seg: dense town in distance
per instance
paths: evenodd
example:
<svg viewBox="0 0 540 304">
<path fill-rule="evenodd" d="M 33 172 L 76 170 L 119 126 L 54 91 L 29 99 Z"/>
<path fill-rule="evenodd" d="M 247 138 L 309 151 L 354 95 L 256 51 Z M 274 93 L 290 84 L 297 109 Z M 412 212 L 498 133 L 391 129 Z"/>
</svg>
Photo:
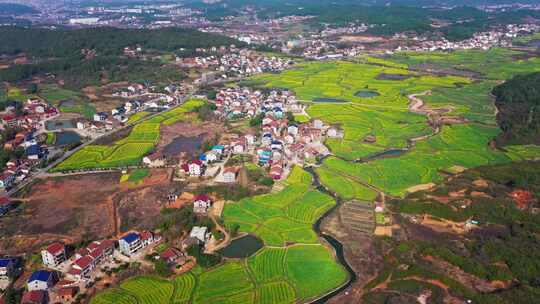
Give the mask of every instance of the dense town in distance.
<svg viewBox="0 0 540 304">
<path fill-rule="evenodd" d="M 508 303 L 528 303 L 540 293 L 538 278 L 540 267 L 523 248 L 535 249 L 540 225 L 540 119 L 535 110 L 540 79 L 540 4 L 536 1 L 476 1 L 466 8 L 457 1 L 429 0 L 422 6 L 407 0 L 397 3 L 307 2 L 207 0 L 181 1 L 96 1 L 0 0 L 0 38 L 7 42 L 0 54 L 0 304 L 89 303 L 93 304 L 222 303 Z"/>
</svg>

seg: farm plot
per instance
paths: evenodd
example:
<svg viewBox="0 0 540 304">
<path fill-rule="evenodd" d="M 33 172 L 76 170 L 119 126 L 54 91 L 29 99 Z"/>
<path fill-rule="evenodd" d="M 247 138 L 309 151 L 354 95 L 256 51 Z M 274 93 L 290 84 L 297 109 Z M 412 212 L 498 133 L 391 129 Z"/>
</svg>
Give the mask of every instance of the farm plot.
<svg viewBox="0 0 540 304">
<path fill-rule="evenodd" d="M 90 302 L 92 304 L 138 304 L 137 297 L 127 292 L 120 289 L 112 289 L 103 292 L 94 297 Z"/>
<path fill-rule="evenodd" d="M 136 296 L 140 303 L 150 304 L 154 304 L 168 303 L 173 294 L 174 286 L 170 281 L 162 279 L 150 277 L 137 277 L 124 282 L 120 286 L 122 289 L 127 291 Z"/>
<path fill-rule="evenodd" d="M 290 286 L 287 282 L 274 282 L 265 284 L 257 289 L 256 298 L 256 303 L 267 304 L 279 304 L 294 303 L 296 298 L 294 288 Z"/>
<path fill-rule="evenodd" d="M 172 299 L 172 303 L 179 304 L 188 303 L 192 295 L 194 289 L 196 285 L 196 278 L 194 274 L 190 272 L 183 275 L 175 278 L 174 281 L 175 289 L 174 296 Z"/>
<path fill-rule="evenodd" d="M 293 282 L 297 292 L 297 297 L 303 300 L 312 298 L 330 291 L 344 282 L 347 278 L 347 274 L 343 268 L 334 262 L 332 256 L 324 246 L 320 245 L 299 245 L 290 247 L 287 249 L 286 261 L 287 273 L 290 281 Z"/>
<path fill-rule="evenodd" d="M 502 163 L 511 160 L 505 153 L 493 150 L 488 147 L 488 142 L 499 133 L 499 128 L 471 124 L 467 125 L 445 126 L 440 134 L 428 140 L 417 143 L 416 147 L 398 158 L 386 158 L 375 160 L 365 163 L 351 163 L 335 158 L 328 158 L 323 164 L 337 173 L 347 176 L 352 176 L 386 191 L 391 194 L 400 196 L 404 194 L 407 188 L 420 184 L 440 181 L 442 177 L 439 173 L 440 170 L 446 170 L 456 165 L 468 168 L 484 165 Z"/>
<path fill-rule="evenodd" d="M 254 286 L 249 277 L 246 269 L 238 262 L 230 262 L 220 267 L 210 271 L 202 273 L 199 278 L 199 282 L 194 294 L 194 303 L 210 303 L 224 300 L 231 296 L 248 292 L 253 290 Z"/>
<path fill-rule="evenodd" d="M 205 101 L 199 100 L 190 100 L 179 107 L 136 125 L 133 128 L 128 136 L 116 142 L 111 146 L 91 146 L 85 147 L 77 152 L 53 169 L 52 172 L 97 168 L 120 167 L 127 166 L 138 165 L 143 157 L 152 151 L 159 139 L 161 123 L 176 122 L 188 112 L 193 110 Z"/>
<path fill-rule="evenodd" d="M 527 59 L 515 59 L 524 53 L 508 49 L 500 48 L 494 48 L 487 51 L 477 50 L 461 50 L 450 53 L 438 52 L 426 52 L 404 53 L 397 54 L 391 57 L 391 61 L 404 64 L 411 66 L 424 65 L 431 65 L 443 69 L 453 68 L 456 69 L 476 72 L 481 74 L 489 79 L 496 80 L 508 79 L 519 73 L 529 73 L 540 69 L 540 58 L 536 57 L 532 57 Z"/>
<path fill-rule="evenodd" d="M 269 247 L 263 249 L 255 255 L 248 259 L 248 264 L 257 281 L 261 282 L 265 282 L 272 281 L 276 279 L 280 279 L 285 276 L 284 261 L 286 253 L 286 248 L 267 248 Z"/>
<path fill-rule="evenodd" d="M 224 212 L 226 226 L 239 225 L 241 231 L 253 233 L 259 236 L 266 245 L 282 246 L 286 243 L 317 243 L 317 237 L 311 228 L 311 224 L 322 214 L 334 205 L 333 199 L 327 195 L 310 189 L 311 178 L 307 172 L 295 167 L 291 176 L 291 180 L 286 181 L 287 186 L 281 191 L 277 193 L 259 196 L 254 198 L 245 199 L 235 204 L 226 205 Z"/>
</svg>

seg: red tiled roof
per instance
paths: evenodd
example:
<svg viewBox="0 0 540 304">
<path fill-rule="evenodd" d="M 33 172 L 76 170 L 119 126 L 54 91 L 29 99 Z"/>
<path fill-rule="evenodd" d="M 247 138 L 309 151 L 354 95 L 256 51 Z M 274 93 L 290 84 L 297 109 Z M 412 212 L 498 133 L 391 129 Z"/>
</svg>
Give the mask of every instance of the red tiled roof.
<svg viewBox="0 0 540 304">
<path fill-rule="evenodd" d="M 195 197 L 194 201 L 210 201 L 210 200 L 209 196 L 204 194 L 200 194 Z"/>
<path fill-rule="evenodd" d="M 202 164 L 203 163 L 199 160 L 195 160 L 191 161 L 191 164 L 195 164 L 201 166 Z"/>
<path fill-rule="evenodd" d="M 145 240 L 149 239 L 153 237 L 153 234 L 149 231 L 143 231 L 141 234 L 141 240 Z"/>
<path fill-rule="evenodd" d="M 72 297 L 76 295 L 78 291 L 78 288 L 76 287 L 68 287 L 66 288 L 62 288 L 58 291 L 58 295 L 61 296 L 68 296 Z"/>
<path fill-rule="evenodd" d="M 65 251 L 65 247 L 63 244 L 56 242 L 49 245 L 46 250 L 51 254 L 54 255 L 58 254 Z"/>
<path fill-rule="evenodd" d="M 88 255 L 80 258 L 75 261 L 74 265 L 78 266 L 80 269 L 84 269 L 88 267 L 93 261 L 93 259 L 89 256 Z"/>
<path fill-rule="evenodd" d="M 172 258 L 177 257 L 181 254 L 179 252 L 177 249 L 170 247 L 172 248 L 169 248 L 163 252 L 161 253 L 160 257 L 164 259 L 168 259 Z"/>
<path fill-rule="evenodd" d="M 33 290 L 35 291 L 31 291 L 27 292 L 23 295 L 21 303 L 43 303 L 46 296 L 46 292 L 41 290 Z"/>
</svg>

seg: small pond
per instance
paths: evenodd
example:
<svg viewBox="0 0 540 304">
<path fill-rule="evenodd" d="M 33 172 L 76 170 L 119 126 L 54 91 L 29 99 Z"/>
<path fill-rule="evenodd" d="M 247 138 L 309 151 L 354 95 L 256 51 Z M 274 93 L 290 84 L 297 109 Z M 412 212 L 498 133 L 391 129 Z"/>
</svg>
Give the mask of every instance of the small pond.
<svg viewBox="0 0 540 304">
<path fill-rule="evenodd" d="M 71 131 L 62 131 L 64 132 L 60 132 L 56 133 L 56 136 L 55 145 L 59 146 L 68 145 L 69 145 L 81 142 L 81 138 L 79 134 L 77 132 Z"/>
<path fill-rule="evenodd" d="M 67 119 L 58 119 L 56 120 L 51 120 L 47 121 L 45 126 L 46 130 L 51 131 L 58 130 L 62 129 L 75 128 L 75 124 L 74 124 L 73 120 Z"/>
<path fill-rule="evenodd" d="M 370 98 L 378 96 L 380 96 L 380 94 L 378 92 L 370 90 L 359 90 L 361 91 L 357 91 L 354 95 L 357 97 L 366 98 Z"/>
<path fill-rule="evenodd" d="M 313 102 L 318 103 L 347 103 L 348 101 L 340 99 L 335 98 L 331 98 L 321 97 L 322 98 L 317 98 L 313 99 Z"/>
<path fill-rule="evenodd" d="M 400 74 L 381 73 L 376 77 L 376 79 L 381 80 L 397 80 L 395 81 L 403 80 L 407 79 L 411 77 L 411 75 L 401 74 Z"/>
<path fill-rule="evenodd" d="M 200 151 L 201 146 L 203 141 L 203 136 L 188 137 L 180 136 L 181 137 L 176 137 L 173 141 L 164 147 L 163 152 L 164 156 L 173 157 L 177 156 L 182 152 L 186 153 L 192 156 L 197 155 Z"/>
<path fill-rule="evenodd" d="M 228 246 L 218 251 L 223 256 L 229 258 L 244 258 L 248 257 L 252 255 L 262 248 L 264 244 L 263 244 L 262 240 L 251 235 L 246 235 L 248 236 L 241 237 L 232 241 Z"/>
</svg>

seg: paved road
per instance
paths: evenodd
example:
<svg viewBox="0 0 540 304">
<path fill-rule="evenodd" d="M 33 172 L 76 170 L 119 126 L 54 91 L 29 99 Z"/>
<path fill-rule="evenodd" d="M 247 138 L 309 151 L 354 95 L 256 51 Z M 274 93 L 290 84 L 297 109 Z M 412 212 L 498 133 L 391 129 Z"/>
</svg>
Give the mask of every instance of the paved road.
<svg viewBox="0 0 540 304">
<path fill-rule="evenodd" d="M 120 128 L 107 132 L 102 135 L 80 145 L 74 149 L 66 152 L 59 158 L 49 164 L 46 168 L 38 169 L 38 171 L 30 176 L 27 180 L 13 188 L 7 192 L 7 196 L 11 196 L 15 194 L 38 178 L 46 177 L 48 175 L 48 171 L 56 166 L 68 158 L 72 155 L 85 147 L 94 144 L 98 140 L 104 137 L 109 136 L 115 133 L 143 122 L 151 119 L 154 117 L 172 110 L 180 106 L 187 100 L 191 98 L 191 94 L 184 97 L 180 100 L 178 104 L 164 111 L 158 112 L 151 115 L 145 117 L 135 122 L 130 123 L 125 125 Z M 89 171 L 88 173 L 93 173 Z M 80 174 L 84 172 L 78 173 Z"/>
</svg>

